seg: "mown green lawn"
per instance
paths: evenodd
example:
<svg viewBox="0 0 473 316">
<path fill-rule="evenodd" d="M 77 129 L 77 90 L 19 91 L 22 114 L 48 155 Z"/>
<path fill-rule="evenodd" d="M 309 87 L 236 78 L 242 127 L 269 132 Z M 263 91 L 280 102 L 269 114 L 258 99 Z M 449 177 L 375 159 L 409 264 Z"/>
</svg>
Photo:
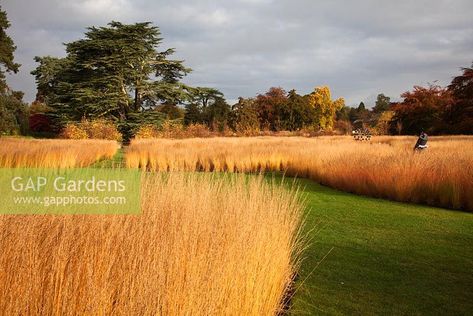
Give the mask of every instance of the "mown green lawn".
<svg viewBox="0 0 473 316">
<path fill-rule="evenodd" d="M 305 231 L 310 231 L 311 243 L 305 252 L 295 295 L 293 299 L 291 313 L 298 315 L 473 315 L 473 214 L 422 206 L 399 203 L 364 197 L 336 191 L 307 180 L 299 180 L 308 205 Z"/>
<path fill-rule="evenodd" d="M 90 166 L 92 168 L 121 168 L 125 167 L 125 153 L 123 148 L 119 148 L 114 156 L 110 159 L 105 158 L 97 161 Z"/>
</svg>

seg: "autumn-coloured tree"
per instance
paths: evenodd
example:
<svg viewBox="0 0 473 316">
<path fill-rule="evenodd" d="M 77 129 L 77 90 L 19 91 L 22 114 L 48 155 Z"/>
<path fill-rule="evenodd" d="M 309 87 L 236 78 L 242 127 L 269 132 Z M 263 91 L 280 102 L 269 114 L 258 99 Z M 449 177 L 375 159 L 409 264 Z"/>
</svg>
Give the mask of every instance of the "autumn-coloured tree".
<svg viewBox="0 0 473 316">
<path fill-rule="evenodd" d="M 279 118 L 278 115 L 280 111 L 284 106 L 287 102 L 287 98 L 286 93 L 282 88 L 278 87 L 271 87 L 268 92 L 264 94 L 260 94 L 256 97 L 255 101 L 255 105 L 258 116 L 258 119 L 260 123 L 260 130 L 269 129 L 274 131 L 281 129 L 280 123 L 283 118 Z"/>
<path fill-rule="evenodd" d="M 373 129 L 378 135 L 385 135 L 389 134 L 391 121 L 394 115 L 394 111 L 385 111 L 380 113 L 378 118 L 377 119 L 376 124 Z"/>
<path fill-rule="evenodd" d="M 333 129 L 334 122 L 337 111 L 343 107 L 345 103 L 343 98 L 341 98 L 334 100 L 331 99 L 331 94 L 330 90 L 328 86 L 315 87 L 315 91 L 311 93 L 309 97 L 309 101 L 315 110 L 315 122 L 320 128 L 329 130 Z"/>
<path fill-rule="evenodd" d="M 444 114 L 446 110 L 452 102 L 452 95 L 450 91 L 437 85 L 430 85 L 427 87 L 414 86 L 414 90 L 405 92 L 401 96 L 404 100 L 393 107 L 395 113 L 391 122 L 391 131 L 396 131 L 402 125 L 402 134 L 418 134 L 422 131 L 432 134 L 445 133 L 445 124 L 443 120 Z"/>
</svg>

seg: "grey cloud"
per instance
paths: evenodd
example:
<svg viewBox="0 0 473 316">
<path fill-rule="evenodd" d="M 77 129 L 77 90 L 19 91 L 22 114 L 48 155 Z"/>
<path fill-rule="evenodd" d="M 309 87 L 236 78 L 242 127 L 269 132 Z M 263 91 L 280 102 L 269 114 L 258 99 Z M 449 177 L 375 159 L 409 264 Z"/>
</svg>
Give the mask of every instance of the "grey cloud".
<svg viewBox="0 0 473 316">
<path fill-rule="evenodd" d="M 329 84 L 335 97 L 343 96 L 351 106 L 363 101 L 370 105 L 378 92 L 383 92 L 394 99 L 414 85 L 436 81 L 446 85 L 462 66 L 469 66 L 473 59 L 473 24 L 470 17 L 473 5 L 470 0 L 409 1 L 405 0 L 387 1 L 364 0 L 360 1 L 322 1 L 304 0 L 294 1 L 248 0 L 228 1 L 188 0 L 176 2 L 145 0 L 63 0 L 42 0 L 38 1 L 10 0 L 3 3 L 12 23 L 9 31 L 18 47 L 16 57 L 23 65 L 19 74 L 9 77 L 10 85 L 27 93 L 27 100 L 33 100 L 35 92 L 34 80 L 29 73 L 34 67 L 32 59 L 35 55 L 64 55 L 62 43 L 81 38 L 86 26 L 107 24 L 111 19 L 126 22 L 151 21 L 160 27 L 164 38 L 163 48 L 173 47 L 177 49 L 176 57 L 184 60 L 195 71 L 185 79 L 188 84 L 213 86 L 223 91 L 229 100 L 235 100 L 239 96 L 249 97 L 265 91 L 271 86 L 280 86 L 288 90 L 294 88 L 302 93 L 310 92 L 315 86 Z"/>
</svg>

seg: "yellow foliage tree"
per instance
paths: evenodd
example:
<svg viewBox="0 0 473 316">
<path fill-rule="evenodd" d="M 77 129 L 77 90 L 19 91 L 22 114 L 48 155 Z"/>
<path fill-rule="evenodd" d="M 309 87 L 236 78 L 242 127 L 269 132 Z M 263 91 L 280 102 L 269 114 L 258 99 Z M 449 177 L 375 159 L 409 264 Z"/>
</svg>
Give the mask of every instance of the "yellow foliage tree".
<svg viewBox="0 0 473 316">
<path fill-rule="evenodd" d="M 376 134 L 381 135 L 388 135 L 389 133 L 389 129 L 394 113 L 393 111 L 385 111 L 380 114 L 375 129 Z"/>
<path fill-rule="evenodd" d="M 336 112 L 344 106 L 345 102 L 343 98 L 339 98 L 335 100 L 331 100 L 331 95 L 330 88 L 326 86 L 315 87 L 314 92 L 311 93 L 309 98 L 310 104 L 314 107 L 316 115 L 316 123 L 323 129 L 331 130 L 333 128 Z"/>
</svg>

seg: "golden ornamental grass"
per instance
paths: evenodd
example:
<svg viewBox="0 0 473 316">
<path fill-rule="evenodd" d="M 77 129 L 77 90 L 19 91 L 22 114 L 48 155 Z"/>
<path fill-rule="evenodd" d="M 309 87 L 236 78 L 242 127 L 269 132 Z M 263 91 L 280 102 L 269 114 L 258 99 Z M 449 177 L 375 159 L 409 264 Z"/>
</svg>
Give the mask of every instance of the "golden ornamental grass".
<svg viewBox="0 0 473 316">
<path fill-rule="evenodd" d="M 119 147 L 117 141 L 101 140 L 64 140 L 60 139 L 54 140 L 44 140 L 7 138 L 0 138 L 0 168 L 22 167 L 37 168 L 60 168 L 83 167 L 87 166 L 100 159 L 113 157 Z"/>
<path fill-rule="evenodd" d="M 260 177 L 225 177 L 221 175 L 172 173 L 166 175 L 152 174 L 143 177 L 142 215 L 34 216 L 0 216 L 0 307 L 3 315 L 273 315 L 282 309 L 282 301 L 296 269 L 301 248 L 299 235 L 301 219 L 301 206 L 296 195 L 280 186 L 268 184 Z"/>
<path fill-rule="evenodd" d="M 374 137 L 371 142 L 356 142 L 350 137 L 340 137 L 320 137 L 316 138 L 288 137 L 218 138 L 173 140 L 163 139 L 133 140 L 126 154 L 126 165 L 131 168 L 145 168 L 149 170 L 186 171 L 216 171 L 239 172 L 282 171 L 291 176 L 307 177 L 326 185 L 349 192 L 407 202 L 424 203 L 431 205 L 473 211 L 473 137 L 462 136 L 452 137 L 431 137 L 428 149 L 420 154 L 412 151 L 416 137 Z"/>
</svg>

